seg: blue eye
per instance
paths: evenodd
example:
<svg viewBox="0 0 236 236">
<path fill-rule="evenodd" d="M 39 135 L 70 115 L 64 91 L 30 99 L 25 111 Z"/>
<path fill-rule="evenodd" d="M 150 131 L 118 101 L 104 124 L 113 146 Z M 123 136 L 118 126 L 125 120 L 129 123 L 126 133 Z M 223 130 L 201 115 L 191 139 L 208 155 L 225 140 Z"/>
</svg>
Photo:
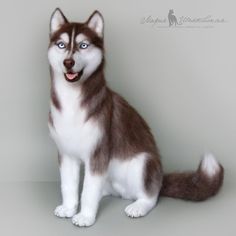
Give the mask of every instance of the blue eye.
<svg viewBox="0 0 236 236">
<path fill-rule="evenodd" d="M 62 42 L 58 42 L 60 43 L 57 43 L 58 48 L 63 49 L 65 48 L 65 44 Z"/>
<path fill-rule="evenodd" d="M 89 45 L 90 44 L 85 43 L 81 43 L 79 46 L 80 49 L 86 49 Z"/>
</svg>

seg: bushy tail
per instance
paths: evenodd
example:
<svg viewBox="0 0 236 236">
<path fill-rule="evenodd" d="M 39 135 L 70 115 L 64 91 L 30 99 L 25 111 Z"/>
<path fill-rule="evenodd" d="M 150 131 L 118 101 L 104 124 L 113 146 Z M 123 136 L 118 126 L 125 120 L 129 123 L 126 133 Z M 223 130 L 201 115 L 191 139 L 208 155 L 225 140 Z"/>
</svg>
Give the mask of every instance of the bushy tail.
<svg viewBox="0 0 236 236">
<path fill-rule="evenodd" d="M 206 154 L 202 160 L 196 172 L 177 173 L 173 173 L 164 175 L 163 183 L 160 195 L 175 198 L 179 198 L 187 200 L 197 201 L 201 201 L 215 195 L 219 190 L 223 183 L 224 171 L 223 167 L 216 161 L 215 157 L 211 154 Z"/>
</svg>

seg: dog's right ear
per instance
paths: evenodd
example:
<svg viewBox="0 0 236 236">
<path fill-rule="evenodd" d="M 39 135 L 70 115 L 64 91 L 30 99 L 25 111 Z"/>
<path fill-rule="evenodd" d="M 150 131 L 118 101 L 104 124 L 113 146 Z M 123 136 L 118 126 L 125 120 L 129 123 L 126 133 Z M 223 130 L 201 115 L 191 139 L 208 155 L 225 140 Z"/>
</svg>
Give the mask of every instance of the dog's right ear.
<svg viewBox="0 0 236 236">
<path fill-rule="evenodd" d="M 51 35 L 55 32 L 60 29 L 60 27 L 66 23 L 68 23 L 68 21 L 62 12 L 59 8 L 56 8 L 52 14 L 50 22 L 50 35 Z"/>
</svg>

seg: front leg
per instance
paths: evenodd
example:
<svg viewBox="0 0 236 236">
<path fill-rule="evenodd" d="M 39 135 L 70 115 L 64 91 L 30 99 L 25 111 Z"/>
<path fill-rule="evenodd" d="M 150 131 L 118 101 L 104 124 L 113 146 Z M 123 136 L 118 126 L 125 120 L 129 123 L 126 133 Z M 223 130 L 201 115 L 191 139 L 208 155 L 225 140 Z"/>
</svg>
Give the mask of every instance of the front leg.
<svg viewBox="0 0 236 236">
<path fill-rule="evenodd" d="M 102 191 L 104 184 L 105 179 L 105 175 L 103 174 L 98 174 L 92 173 L 89 164 L 85 164 L 85 175 L 84 180 L 83 189 L 81 197 L 81 209 L 79 213 L 72 218 L 73 225 L 74 224 L 78 226 L 91 226 L 95 221 L 97 212 L 99 205 L 99 203 L 102 197 Z"/>
<path fill-rule="evenodd" d="M 62 201 L 62 205 L 60 205 L 55 209 L 54 214 L 59 217 L 72 217 L 76 213 L 78 205 L 78 194 L 80 170 L 80 164 L 79 160 L 70 157 L 66 155 L 62 155 L 60 158 L 60 167 L 61 185 Z"/>
</svg>

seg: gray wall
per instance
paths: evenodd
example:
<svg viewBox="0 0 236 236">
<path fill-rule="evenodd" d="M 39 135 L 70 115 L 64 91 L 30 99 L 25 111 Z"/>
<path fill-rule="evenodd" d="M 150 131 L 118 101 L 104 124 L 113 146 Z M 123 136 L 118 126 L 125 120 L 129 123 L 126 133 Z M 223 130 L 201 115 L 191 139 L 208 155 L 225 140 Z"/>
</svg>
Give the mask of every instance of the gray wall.
<svg viewBox="0 0 236 236">
<path fill-rule="evenodd" d="M 202 154 L 206 151 L 212 151 L 225 166 L 228 181 L 235 171 L 236 158 L 236 105 L 236 78 L 235 74 L 236 64 L 235 53 L 236 46 L 235 5 L 234 1 L 213 1 L 207 0 L 189 1 L 185 0 L 173 1 L 124 1 L 87 1 L 83 0 L 51 1 L 21 1 L 3 0 L 0 7 L 1 41 L 1 55 L 0 64 L 1 68 L 0 105 L 1 109 L 0 122 L 0 141 L 1 147 L 0 170 L 0 181 L 53 181 L 58 179 L 56 149 L 48 134 L 47 123 L 47 116 L 49 100 L 49 75 L 47 58 L 48 28 L 50 16 L 55 7 L 59 6 L 69 18 L 75 21 L 84 21 L 94 9 L 98 9 L 103 13 L 106 24 L 105 28 L 106 56 L 107 60 L 106 75 L 110 86 L 125 97 L 142 115 L 146 119 L 153 131 L 160 149 L 165 170 L 181 170 L 195 168 Z M 140 24 L 141 17 L 150 15 L 164 17 L 172 7 L 177 15 L 186 15 L 200 17 L 208 15 L 223 18 L 228 22 L 223 24 L 217 24 L 212 28 L 160 28 L 146 24 Z"/>
</svg>

